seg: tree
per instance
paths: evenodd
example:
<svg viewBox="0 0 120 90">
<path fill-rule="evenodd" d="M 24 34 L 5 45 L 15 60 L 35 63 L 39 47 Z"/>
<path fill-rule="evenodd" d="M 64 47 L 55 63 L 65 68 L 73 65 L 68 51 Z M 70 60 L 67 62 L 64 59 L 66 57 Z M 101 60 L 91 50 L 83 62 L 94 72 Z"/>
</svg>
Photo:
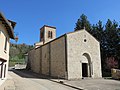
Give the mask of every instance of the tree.
<svg viewBox="0 0 120 90">
<path fill-rule="evenodd" d="M 118 24 L 114 19 L 113 23 L 112 21 L 108 19 L 108 20 L 105 27 L 106 27 L 105 30 L 105 38 L 106 36 L 105 45 L 107 53 L 107 57 L 113 56 L 116 57 L 117 53 L 116 45 L 117 47 L 120 41 L 119 40 L 118 31 L 119 33 L 118 28 Z"/>
<path fill-rule="evenodd" d="M 76 24 L 75 31 L 83 29 L 85 26 L 85 29 L 93 35 L 100 43 L 101 56 L 102 66 L 102 70 L 105 71 L 110 71 L 111 69 L 111 68 L 115 67 L 115 64 L 116 66 L 118 62 L 119 64 L 119 69 L 120 67 L 120 27 L 116 21 L 114 21 L 116 20 L 112 21 L 109 19 L 108 19 L 106 24 L 103 27 L 102 21 L 98 21 L 98 23 L 97 24 L 93 24 L 91 27 L 91 25 L 87 18 L 87 15 L 86 17 L 83 13 L 78 20 Z"/>
<path fill-rule="evenodd" d="M 13 60 L 18 59 L 15 61 L 19 61 L 20 59 L 24 59 L 25 58 L 24 54 L 29 52 L 32 48 L 33 50 L 33 46 L 31 45 L 27 45 L 23 43 L 24 44 L 10 44 L 10 61 Z M 17 58 L 16 59 L 16 57 L 17 57 Z"/>
<path fill-rule="evenodd" d="M 90 32 L 91 28 L 91 25 L 89 21 L 88 20 L 86 15 L 82 14 L 79 19 L 78 19 L 76 24 L 75 31 L 80 30 L 85 28 L 86 30 Z"/>
<path fill-rule="evenodd" d="M 93 24 L 92 28 L 91 33 L 96 39 L 102 43 L 103 41 L 102 42 L 104 31 L 104 26 L 102 25 L 102 21 L 98 20 L 100 21 L 95 25 Z"/>
<path fill-rule="evenodd" d="M 106 68 L 106 69 L 111 70 L 113 68 L 118 68 L 118 61 L 114 58 L 116 57 L 111 57 L 113 56 L 106 58 L 106 64 L 105 62 Z"/>
<path fill-rule="evenodd" d="M 106 22 L 106 27 L 105 31 L 106 35 L 106 57 L 112 57 L 110 56 L 114 57 L 120 64 L 120 58 L 119 54 L 120 48 L 119 49 L 120 43 L 120 31 L 118 25 L 118 24 L 114 19 L 113 23 L 112 21 L 108 19 L 107 24 Z"/>
</svg>

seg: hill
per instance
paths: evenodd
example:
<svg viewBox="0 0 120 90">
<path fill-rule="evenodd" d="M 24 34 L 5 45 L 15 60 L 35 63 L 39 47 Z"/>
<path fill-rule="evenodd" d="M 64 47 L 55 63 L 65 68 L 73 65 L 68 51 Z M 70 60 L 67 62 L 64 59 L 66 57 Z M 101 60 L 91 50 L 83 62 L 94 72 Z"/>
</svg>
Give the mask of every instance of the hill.
<svg viewBox="0 0 120 90">
<path fill-rule="evenodd" d="M 16 63 L 22 63 L 20 62 L 24 63 L 25 61 L 25 54 L 31 50 L 32 48 L 33 50 L 33 45 L 26 45 L 25 43 L 21 44 L 15 44 L 11 43 L 10 46 L 10 54 L 9 52 L 10 56 L 10 66 L 15 64 Z"/>
</svg>

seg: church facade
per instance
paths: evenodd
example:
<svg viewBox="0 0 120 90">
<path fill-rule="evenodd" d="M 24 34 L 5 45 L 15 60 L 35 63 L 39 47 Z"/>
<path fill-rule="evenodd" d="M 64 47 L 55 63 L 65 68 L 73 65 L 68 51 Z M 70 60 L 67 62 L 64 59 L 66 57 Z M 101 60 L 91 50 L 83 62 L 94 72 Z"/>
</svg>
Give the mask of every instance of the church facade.
<svg viewBox="0 0 120 90">
<path fill-rule="evenodd" d="M 96 78 L 100 78 L 102 77 L 101 70 L 101 64 L 100 47 L 100 43 L 90 34 L 85 30 L 81 30 L 69 33 L 67 33 L 57 38 L 56 37 L 56 28 L 54 27 L 44 25 L 40 30 L 40 42 L 35 44 L 35 48 L 28 53 L 28 61 L 32 71 L 33 71 L 40 74 L 46 75 L 52 77 L 70 79 L 80 79 L 86 77 Z"/>
</svg>

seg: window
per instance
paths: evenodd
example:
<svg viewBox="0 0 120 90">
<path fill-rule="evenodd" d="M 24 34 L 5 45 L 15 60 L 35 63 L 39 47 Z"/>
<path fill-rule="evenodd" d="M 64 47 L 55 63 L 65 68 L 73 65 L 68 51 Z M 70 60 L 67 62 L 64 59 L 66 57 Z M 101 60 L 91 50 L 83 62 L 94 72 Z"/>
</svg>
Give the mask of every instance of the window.
<svg viewBox="0 0 120 90">
<path fill-rule="evenodd" d="M 4 50 L 7 50 L 7 36 L 5 39 L 5 43 Z"/>
<path fill-rule="evenodd" d="M 48 31 L 48 38 L 51 38 L 51 33 L 52 32 Z"/>
<path fill-rule="evenodd" d="M 42 32 L 41 31 L 40 37 L 43 38 L 44 37 L 44 33 Z"/>
<path fill-rule="evenodd" d="M 88 40 L 84 39 L 84 43 L 85 42 Z"/>
<path fill-rule="evenodd" d="M 43 41 L 44 37 L 44 32 L 42 30 L 40 33 L 40 41 Z"/>
<path fill-rule="evenodd" d="M 52 37 L 52 30 L 51 32 L 51 39 Z"/>
<path fill-rule="evenodd" d="M 48 38 L 52 38 L 52 31 L 48 31 Z"/>
</svg>

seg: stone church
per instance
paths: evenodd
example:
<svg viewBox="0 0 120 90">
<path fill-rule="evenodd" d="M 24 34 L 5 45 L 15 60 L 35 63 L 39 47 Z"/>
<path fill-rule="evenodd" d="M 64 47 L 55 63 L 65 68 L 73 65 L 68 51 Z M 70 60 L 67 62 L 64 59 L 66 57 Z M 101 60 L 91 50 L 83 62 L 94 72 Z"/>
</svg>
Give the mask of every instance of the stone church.
<svg viewBox="0 0 120 90">
<path fill-rule="evenodd" d="M 35 48 L 28 53 L 28 62 L 32 71 L 41 74 L 46 75 L 51 77 L 69 79 L 80 79 L 86 77 L 96 78 L 100 78 L 102 77 L 101 72 L 101 64 L 100 47 L 100 43 L 89 33 L 85 30 L 85 29 L 73 32 L 67 33 L 61 36 L 56 38 L 56 27 L 55 27 L 44 25 L 40 30 L 40 42 L 36 43 L 35 44 Z"/>
</svg>

